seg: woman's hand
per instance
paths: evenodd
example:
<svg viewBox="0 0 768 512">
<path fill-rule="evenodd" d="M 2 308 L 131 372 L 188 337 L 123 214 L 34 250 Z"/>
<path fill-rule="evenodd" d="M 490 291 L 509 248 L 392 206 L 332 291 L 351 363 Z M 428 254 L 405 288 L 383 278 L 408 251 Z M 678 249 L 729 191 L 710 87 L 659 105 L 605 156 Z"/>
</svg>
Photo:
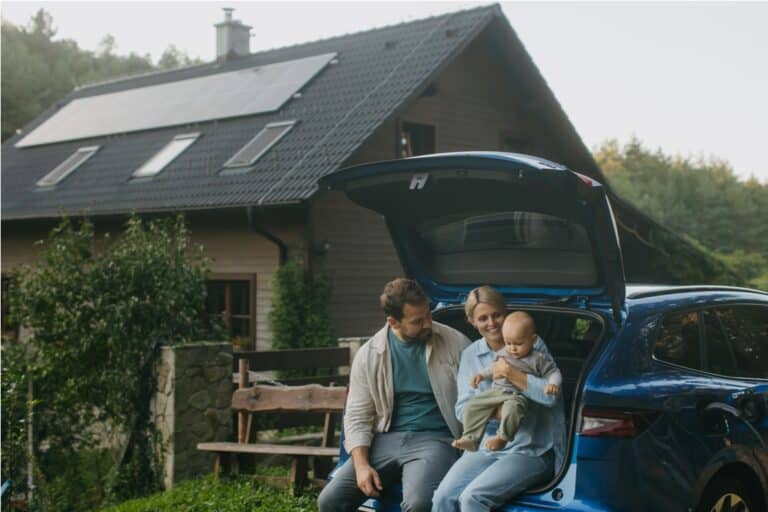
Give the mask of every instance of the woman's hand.
<svg viewBox="0 0 768 512">
<path fill-rule="evenodd" d="M 492 364 L 493 379 L 505 378 L 509 382 L 521 391 L 525 391 L 527 388 L 527 374 L 513 366 L 503 358 L 499 358 Z"/>
</svg>

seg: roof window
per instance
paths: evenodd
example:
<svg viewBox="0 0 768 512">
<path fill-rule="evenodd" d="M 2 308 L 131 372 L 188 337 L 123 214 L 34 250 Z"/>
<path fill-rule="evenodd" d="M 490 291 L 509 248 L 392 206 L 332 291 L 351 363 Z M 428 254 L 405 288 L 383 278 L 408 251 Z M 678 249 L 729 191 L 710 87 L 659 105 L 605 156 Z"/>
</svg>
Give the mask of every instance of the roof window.
<svg viewBox="0 0 768 512">
<path fill-rule="evenodd" d="M 286 134 L 292 129 L 297 121 L 286 121 L 267 124 L 261 131 L 231 158 L 224 165 L 225 168 L 235 168 L 246 167 L 252 165 L 260 158 Z"/>
<path fill-rule="evenodd" d="M 142 178 L 155 176 L 159 173 L 177 157 L 196 141 L 200 134 L 199 132 L 177 135 L 157 153 L 148 160 L 132 174 L 132 178 Z"/>
<path fill-rule="evenodd" d="M 39 187 L 53 187 L 65 178 L 88 160 L 91 156 L 96 153 L 101 146 L 87 146 L 78 148 L 74 153 L 42 178 L 35 183 Z"/>
</svg>

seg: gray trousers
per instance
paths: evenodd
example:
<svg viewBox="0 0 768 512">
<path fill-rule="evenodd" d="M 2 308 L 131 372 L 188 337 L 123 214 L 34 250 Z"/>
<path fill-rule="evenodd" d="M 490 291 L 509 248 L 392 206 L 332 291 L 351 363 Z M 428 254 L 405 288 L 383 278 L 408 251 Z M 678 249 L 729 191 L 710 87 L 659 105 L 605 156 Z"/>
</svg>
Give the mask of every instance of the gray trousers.
<svg viewBox="0 0 768 512">
<path fill-rule="evenodd" d="M 452 438 L 447 434 L 431 432 L 391 432 L 375 434 L 369 453 L 369 462 L 378 473 L 385 488 L 402 479 L 403 495 L 401 506 L 402 512 L 417 511 L 430 511 L 433 494 L 443 477 L 458 457 L 458 451 L 451 446 Z M 353 463 L 351 457 L 340 468 L 318 497 L 318 507 L 320 512 L 346 512 L 353 511 L 368 499 L 358 488 Z"/>
<path fill-rule="evenodd" d="M 521 394 L 517 392 L 509 392 L 496 388 L 492 388 L 474 395 L 464 406 L 463 421 L 464 430 L 463 437 L 475 444 L 476 450 L 485 432 L 487 423 L 496 409 L 500 406 L 500 424 L 497 434 L 502 440 L 509 441 L 514 437 L 527 410 L 527 399 Z"/>
</svg>

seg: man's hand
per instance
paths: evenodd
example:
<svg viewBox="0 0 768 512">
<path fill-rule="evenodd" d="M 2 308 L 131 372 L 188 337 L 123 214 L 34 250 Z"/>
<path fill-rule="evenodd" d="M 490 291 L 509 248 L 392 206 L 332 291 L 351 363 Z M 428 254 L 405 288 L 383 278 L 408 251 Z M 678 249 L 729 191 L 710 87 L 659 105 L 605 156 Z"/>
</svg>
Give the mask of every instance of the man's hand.
<svg viewBox="0 0 768 512">
<path fill-rule="evenodd" d="M 365 465 L 361 467 L 355 466 L 356 479 L 358 488 L 368 497 L 378 497 L 383 488 L 380 478 L 376 470 L 371 465 Z"/>
<path fill-rule="evenodd" d="M 476 389 L 483 380 L 483 376 L 481 373 L 477 373 L 472 377 L 471 382 L 471 386 Z"/>
<path fill-rule="evenodd" d="M 557 394 L 559 390 L 559 385 L 549 383 L 545 388 L 545 393 L 549 395 L 553 395 Z"/>
</svg>

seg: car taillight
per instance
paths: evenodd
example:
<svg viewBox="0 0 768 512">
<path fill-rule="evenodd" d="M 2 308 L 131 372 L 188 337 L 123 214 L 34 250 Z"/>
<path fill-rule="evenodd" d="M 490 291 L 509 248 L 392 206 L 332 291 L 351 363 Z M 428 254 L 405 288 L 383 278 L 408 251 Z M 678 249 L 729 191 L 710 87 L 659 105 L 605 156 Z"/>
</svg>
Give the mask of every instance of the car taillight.
<svg viewBox="0 0 768 512">
<path fill-rule="evenodd" d="M 602 437 L 631 438 L 637 436 L 646 429 L 658 415 L 658 413 L 646 411 L 636 411 L 584 408 L 582 412 L 580 435 L 591 437 Z"/>
</svg>

